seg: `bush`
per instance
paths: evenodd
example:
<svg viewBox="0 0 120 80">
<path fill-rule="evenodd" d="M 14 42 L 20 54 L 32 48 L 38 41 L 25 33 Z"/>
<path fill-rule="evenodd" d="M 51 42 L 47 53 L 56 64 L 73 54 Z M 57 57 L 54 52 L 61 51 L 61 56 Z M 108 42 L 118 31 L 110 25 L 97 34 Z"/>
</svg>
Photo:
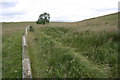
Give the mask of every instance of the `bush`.
<svg viewBox="0 0 120 80">
<path fill-rule="evenodd" d="M 34 31 L 34 28 L 31 26 L 30 25 L 29 31 Z"/>
</svg>

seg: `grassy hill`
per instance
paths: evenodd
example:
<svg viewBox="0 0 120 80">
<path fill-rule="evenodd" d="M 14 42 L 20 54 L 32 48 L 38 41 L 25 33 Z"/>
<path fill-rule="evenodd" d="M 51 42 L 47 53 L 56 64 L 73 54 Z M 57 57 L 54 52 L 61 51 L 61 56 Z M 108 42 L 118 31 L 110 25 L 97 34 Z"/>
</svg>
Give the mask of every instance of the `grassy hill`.
<svg viewBox="0 0 120 80">
<path fill-rule="evenodd" d="M 94 78 L 117 77 L 117 73 L 118 69 L 117 60 L 118 53 L 117 52 L 118 47 L 117 40 L 118 42 L 117 35 L 117 14 L 112 14 L 112 15 L 95 18 L 87 20 L 81 22 L 71 23 L 58 23 L 60 24 L 54 23 L 49 25 L 41 28 L 35 28 L 35 31 L 29 33 L 29 51 L 31 59 L 32 68 L 33 76 L 36 78 L 40 77 L 44 78 L 45 77 L 52 78 L 56 77 L 63 78 L 61 77 L 68 78 L 73 78 L 77 77 L 84 78 Z"/>
<path fill-rule="evenodd" d="M 34 29 L 34 32 L 29 32 L 28 37 L 28 44 L 29 44 L 28 48 L 31 61 L 32 69 L 32 73 L 34 78 L 110 78 L 108 77 L 113 78 L 118 76 L 118 67 L 117 63 L 118 63 L 117 59 L 118 55 L 118 39 L 117 35 L 118 35 L 117 29 L 118 23 L 118 14 L 116 13 L 114 14 L 108 15 L 100 17 L 90 19 L 78 22 L 74 22 L 70 23 L 66 22 L 52 22 L 48 25 L 44 26 L 35 24 L 34 22 L 29 22 L 9 23 L 3 23 L 3 73 L 3 77 L 6 78 L 12 77 L 13 78 L 21 77 L 22 73 L 22 62 L 21 64 L 22 58 L 22 52 L 21 43 L 22 35 L 25 31 L 25 27 L 29 25 L 32 25 Z"/>
</svg>

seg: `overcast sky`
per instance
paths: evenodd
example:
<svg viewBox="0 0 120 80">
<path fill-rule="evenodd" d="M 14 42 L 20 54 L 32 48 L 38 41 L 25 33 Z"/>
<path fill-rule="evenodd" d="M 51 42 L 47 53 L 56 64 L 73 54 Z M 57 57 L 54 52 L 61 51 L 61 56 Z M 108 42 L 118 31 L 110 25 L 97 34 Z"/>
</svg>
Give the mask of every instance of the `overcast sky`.
<svg viewBox="0 0 120 80">
<path fill-rule="evenodd" d="M 118 1 L 120 0 L 0 0 L 0 22 L 4 22 L 19 21 L 36 21 L 38 19 L 39 15 L 45 12 L 49 13 L 51 17 L 51 21 L 64 21 L 66 22 L 79 21 L 90 18 L 104 15 L 113 13 L 118 12 Z"/>
</svg>

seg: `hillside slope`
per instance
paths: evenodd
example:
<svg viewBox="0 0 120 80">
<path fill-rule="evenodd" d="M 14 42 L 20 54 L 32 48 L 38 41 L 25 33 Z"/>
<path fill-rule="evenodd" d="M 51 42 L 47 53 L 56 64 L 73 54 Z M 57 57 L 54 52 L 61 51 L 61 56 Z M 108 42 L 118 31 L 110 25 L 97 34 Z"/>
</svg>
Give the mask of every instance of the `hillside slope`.
<svg viewBox="0 0 120 80">
<path fill-rule="evenodd" d="M 20 22 L 2 23 L 2 77 L 5 78 L 21 78 L 22 76 L 22 36 L 25 30 L 25 27 L 31 25 L 34 27 L 35 31 L 33 32 L 29 32 L 29 53 L 31 56 L 31 61 L 32 67 L 33 77 L 38 78 L 44 78 L 48 77 L 52 78 L 57 77 L 57 78 L 62 77 L 69 77 L 73 78 L 77 77 L 88 78 L 96 78 L 101 77 L 99 78 L 108 77 L 117 77 L 118 73 L 117 57 L 118 55 L 118 43 L 117 45 L 118 39 L 117 35 L 118 25 L 118 15 L 117 13 L 109 15 L 100 17 L 99 17 L 72 23 L 70 22 L 52 22 L 46 26 L 38 25 L 34 22 Z"/>
<path fill-rule="evenodd" d="M 29 45 L 29 52 L 31 61 L 33 76 L 35 78 L 85 78 L 113 78 L 118 77 L 118 64 L 117 66 L 118 60 L 117 58 L 118 54 L 118 43 L 117 20 L 117 14 L 114 14 L 106 16 L 85 20 L 80 22 L 70 23 L 50 23 L 49 25 L 42 27 L 34 27 L 34 31 L 29 33 L 28 41 Z"/>
</svg>

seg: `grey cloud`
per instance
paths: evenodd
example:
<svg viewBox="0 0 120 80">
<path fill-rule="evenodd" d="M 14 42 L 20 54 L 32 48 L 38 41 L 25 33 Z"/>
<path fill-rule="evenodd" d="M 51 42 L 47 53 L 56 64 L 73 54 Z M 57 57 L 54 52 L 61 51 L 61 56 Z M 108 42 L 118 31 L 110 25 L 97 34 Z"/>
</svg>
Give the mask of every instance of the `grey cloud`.
<svg viewBox="0 0 120 80">
<path fill-rule="evenodd" d="M 2 16 L 11 16 L 20 15 L 24 15 L 26 13 L 24 12 L 10 12 L 6 13 L 2 13 Z"/>
<path fill-rule="evenodd" d="M 105 8 L 107 9 L 103 8 L 101 9 L 96 9 L 96 11 L 101 12 L 109 11 L 114 10 L 119 10 L 116 8 Z"/>
<path fill-rule="evenodd" d="M 2 8 L 8 8 L 15 7 L 17 4 L 17 2 L 1 2 L 0 4 Z"/>
</svg>

